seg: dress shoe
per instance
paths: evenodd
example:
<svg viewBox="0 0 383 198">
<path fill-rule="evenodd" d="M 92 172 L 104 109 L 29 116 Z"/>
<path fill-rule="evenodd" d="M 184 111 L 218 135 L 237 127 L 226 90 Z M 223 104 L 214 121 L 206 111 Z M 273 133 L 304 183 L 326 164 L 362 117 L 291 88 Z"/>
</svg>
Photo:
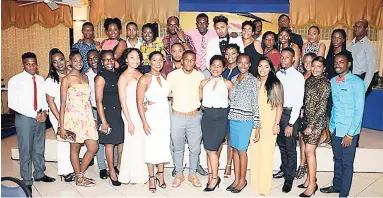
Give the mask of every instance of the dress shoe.
<svg viewBox="0 0 383 198">
<path fill-rule="evenodd" d="M 194 187 L 201 187 L 201 185 L 200 181 L 197 177 L 196 175 L 189 175 L 188 177 L 188 181 L 191 182 Z"/>
<path fill-rule="evenodd" d="M 34 181 L 38 182 L 42 181 L 43 182 L 54 182 L 55 180 L 55 178 L 50 177 L 46 175 L 42 176 L 44 177 L 38 179 L 34 179 Z"/>
<path fill-rule="evenodd" d="M 172 177 L 175 177 L 176 175 L 176 169 L 174 168 L 172 172 Z"/>
<path fill-rule="evenodd" d="M 32 185 L 27 185 L 27 189 L 29 190 L 31 195 L 32 195 Z"/>
<path fill-rule="evenodd" d="M 208 174 L 208 172 L 204 170 L 202 166 L 200 165 L 198 166 L 197 167 L 196 171 L 202 176 L 207 176 Z"/>
<path fill-rule="evenodd" d="M 340 190 L 336 190 L 333 186 L 329 186 L 329 187 L 322 188 L 321 187 L 320 192 L 325 193 L 340 193 Z"/>
<path fill-rule="evenodd" d="M 173 182 L 172 187 L 175 188 L 179 187 L 184 180 L 185 180 L 185 178 L 183 174 L 177 174 L 175 177 L 174 181 Z"/>
<path fill-rule="evenodd" d="M 292 183 L 288 182 L 285 182 L 282 188 L 282 192 L 289 193 L 291 191 L 292 187 Z"/>
<path fill-rule="evenodd" d="M 284 176 L 284 172 L 282 171 L 280 171 L 278 172 L 274 174 L 273 173 L 273 178 L 283 178 Z"/>
<path fill-rule="evenodd" d="M 304 192 L 299 195 L 299 197 L 310 197 L 315 194 L 315 193 L 318 189 L 318 185 L 316 183 L 315 191 L 314 189 L 313 193 L 310 194 L 312 195 L 308 195 L 304 193 Z"/>
<path fill-rule="evenodd" d="M 99 174 L 101 179 L 107 179 L 108 177 L 108 173 L 106 169 L 101 169 L 103 170 L 100 170 Z"/>
<path fill-rule="evenodd" d="M 244 186 L 240 189 L 233 188 L 231 191 L 233 193 L 240 193 L 247 185 L 247 179 L 246 182 Z"/>
</svg>

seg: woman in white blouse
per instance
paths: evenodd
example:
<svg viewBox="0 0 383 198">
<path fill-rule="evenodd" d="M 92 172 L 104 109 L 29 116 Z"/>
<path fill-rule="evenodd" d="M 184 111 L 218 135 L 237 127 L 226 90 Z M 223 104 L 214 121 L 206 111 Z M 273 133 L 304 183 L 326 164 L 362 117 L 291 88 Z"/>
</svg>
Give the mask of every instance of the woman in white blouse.
<svg viewBox="0 0 383 198">
<path fill-rule="evenodd" d="M 49 62 L 50 66 L 48 75 L 45 82 L 46 90 L 46 97 L 49 108 L 49 119 L 56 134 L 57 135 L 60 104 L 60 82 L 64 76 L 68 73 L 68 69 L 64 55 L 58 48 L 54 48 L 50 50 L 49 57 Z M 57 141 L 57 162 L 58 173 L 65 182 L 69 182 L 74 181 L 75 177 L 72 165 L 70 159 L 70 146 L 69 142 Z"/>
<path fill-rule="evenodd" d="M 210 60 L 210 71 L 212 75 L 210 78 L 201 81 L 200 88 L 200 95 L 204 109 L 204 113 L 201 122 L 201 126 L 204 145 L 208 158 L 208 165 L 209 177 L 207 185 L 204 191 L 214 191 L 216 187 L 220 184 L 221 180 L 218 176 L 218 164 L 219 160 L 217 151 L 224 140 L 226 133 L 228 119 L 229 103 L 229 99 L 231 95 L 231 90 L 233 86 L 232 82 L 222 77 L 222 73 L 224 69 L 225 59 L 220 55 L 214 55 Z"/>
</svg>

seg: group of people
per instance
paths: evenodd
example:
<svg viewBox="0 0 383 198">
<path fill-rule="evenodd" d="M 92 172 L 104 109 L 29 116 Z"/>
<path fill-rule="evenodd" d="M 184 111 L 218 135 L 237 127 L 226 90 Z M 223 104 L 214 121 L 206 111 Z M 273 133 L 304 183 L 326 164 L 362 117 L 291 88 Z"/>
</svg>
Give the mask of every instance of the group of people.
<svg viewBox="0 0 383 198">
<path fill-rule="evenodd" d="M 294 178 L 304 176 L 307 169 L 307 179 L 299 188 L 305 189 L 300 197 L 309 197 L 317 191 L 315 152 L 324 129 L 329 124 L 334 155 L 334 177 L 332 186 L 320 189 L 325 193 L 340 193 L 340 197 L 347 197 L 351 186 L 355 153 L 360 131 L 366 90 L 375 71 L 375 49 L 367 37 L 368 22 L 362 19 L 355 23 L 354 30 L 355 37 L 350 46 L 346 47 L 346 32 L 340 28 L 333 31 L 329 51 L 324 59 L 326 47 L 320 40 L 320 29 L 313 25 L 309 30 L 308 41 L 304 44 L 301 36 L 291 32 L 288 15 L 279 16 L 279 34 L 269 31 L 262 34 L 262 20 L 242 22 L 242 36 L 228 31 L 228 19 L 222 15 L 214 17 L 214 30 L 209 29 L 209 17 L 202 12 L 196 19 L 196 29 L 186 33 L 181 28 L 177 16 L 169 17 L 167 21 L 167 35 L 160 42 L 155 24 L 145 24 L 142 28 L 142 39 L 138 37 L 138 25 L 131 21 L 126 25 L 127 39 L 121 39 L 122 24 L 118 18 L 107 18 L 104 25 L 107 39 L 100 43 L 94 40 L 94 27 L 89 21 L 82 25 L 83 38 L 74 45 L 67 62 L 63 52 L 55 48 L 49 52 L 49 74 L 45 80 L 36 73 L 38 64 L 36 54 L 29 52 L 22 55 L 23 72 L 11 78 L 8 84 L 8 106 L 16 112 L 15 124 L 19 143 L 21 177 L 30 190 L 33 181 L 52 182 L 56 180 L 44 174 L 44 160 L 45 122 L 47 114 L 57 136 L 58 174 L 67 182 L 75 181 L 76 185 L 89 187 L 96 184 L 94 179 L 88 177 L 84 174 L 95 155 L 102 179 L 110 178 L 112 185 L 118 186 L 122 183 L 148 183 L 149 192 L 156 192 L 156 186 L 165 189 L 167 185 L 164 179 L 164 164 L 172 161 L 174 165 L 172 187 L 179 187 L 184 181 L 184 155 L 186 142 L 189 150 L 189 171 L 188 180 L 195 187 L 203 186 L 195 173 L 207 175 L 209 179 L 203 191 L 214 191 L 222 179 L 218 176 L 219 160 L 223 144 L 227 141 L 227 161 L 224 178 L 230 177 L 233 163 L 235 180 L 225 190 L 239 194 L 247 185 L 246 177 L 248 160 L 247 151 L 250 145 L 250 160 L 251 184 L 263 195 L 271 194 L 272 178 L 284 178 L 283 192 L 290 193 Z M 279 172 L 273 175 L 275 142 L 279 147 L 282 162 Z M 200 165 L 201 142 L 207 154 L 207 174 Z M 297 157 L 296 146 L 298 135 L 301 149 L 301 164 L 297 170 Z M 80 163 L 79 150 L 84 143 L 87 150 Z M 32 161 L 35 168 L 32 180 Z"/>
</svg>

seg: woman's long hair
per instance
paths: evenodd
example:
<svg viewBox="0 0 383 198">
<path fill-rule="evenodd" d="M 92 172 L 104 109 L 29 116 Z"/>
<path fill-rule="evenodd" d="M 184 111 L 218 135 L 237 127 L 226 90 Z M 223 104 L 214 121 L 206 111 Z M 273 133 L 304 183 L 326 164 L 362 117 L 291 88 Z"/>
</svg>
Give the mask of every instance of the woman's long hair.
<svg viewBox="0 0 383 198">
<path fill-rule="evenodd" d="M 341 49 L 342 52 L 346 51 L 346 45 L 347 35 L 345 30 L 343 29 L 334 29 L 331 35 L 330 47 L 329 48 L 328 54 L 329 54 L 333 55 L 334 53 L 334 45 L 332 43 L 332 38 L 335 33 L 340 33 L 343 37 L 344 40 L 342 44 Z"/>
<path fill-rule="evenodd" d="M 272 109 L 276 107 L 283 107 L 284 99 L 284 92 L 282 84 L 276 76 L 275 72 L 274 67 L 271 60 L 267 57 L 266 56 L 262 56 L 259 61 L 258 64 L 259 66 L 260 61 L 264 61 L 263 60 L 267 61 L 270 66 L 270 71 L 268 75 L 267 79 L 265 83 L 265 87 L 267 92 L 267 103 L 271 105 Z M 257 74 L 257 78 L 260 78 L 259 71 Z"/>
<path fill-rule="evenodd" d="M 124 64 L 120 65 L 120 71 L 123 72 L 128 68 L 128 64 L 127 64 L 126 60 L 128 56 L 131 52 L 136 51 L 138 54 L 140 59 L 140 63 L 139 67 L 141 65 L 143 60 L 143 56 L 140 50 L 139 50 L 135 48 L 128 48 L 124 50 L 122 56 Z"/>
<path fill-rule="evenodd" d="M 56 54 L 61 54 L 63 57 L 65 62 L 65 57 L 63 53 L 64 52 L 61 52 L 58 48 L 54 48 L 50 50 L 49 55 L 49 72 L 47 76 L 47 78 L 52 78 L 53 80 L 53 82 L 55 82 L 59 83 L 59 77 L 57 73 L 57 69 L 53 66 L 53 63 L 52 56 Z M 65 63 L 64 63 L 65 65 L 67 64 Z"/>
</svg>

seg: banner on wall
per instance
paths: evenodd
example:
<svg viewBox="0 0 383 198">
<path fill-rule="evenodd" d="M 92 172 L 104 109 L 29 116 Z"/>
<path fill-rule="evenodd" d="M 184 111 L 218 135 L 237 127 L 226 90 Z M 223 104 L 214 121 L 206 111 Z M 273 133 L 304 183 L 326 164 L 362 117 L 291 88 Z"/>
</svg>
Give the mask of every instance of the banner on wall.
<svg viewBox="0 0 383 198">
<path fill-rule="evenodd" d="M 223 12 L 225 13 L 217 12 L 208 12 L 204 13 L 209 17 L 209 29 L 214 29 L 213 24 L 214 26 L 213 19 L 214 17 L 222 14 L 228 18 L 229 32 L 238 32 L 241 36 L 242 28 L 242 23 L 247 20 L 254 21 L 257 17 L 263 21 L 263 26 L 262 33 L 268 31 L 272 31 L 276 33 L 278 32 L 278 25 L 276 22 L 280 14 L 270 13 L 231 13 Z M 191 30 L 196 29 L 196 18 L 200 12 L 180 12 L 180 24 L 183 30 L 187 32 Z"/>
</svg>

